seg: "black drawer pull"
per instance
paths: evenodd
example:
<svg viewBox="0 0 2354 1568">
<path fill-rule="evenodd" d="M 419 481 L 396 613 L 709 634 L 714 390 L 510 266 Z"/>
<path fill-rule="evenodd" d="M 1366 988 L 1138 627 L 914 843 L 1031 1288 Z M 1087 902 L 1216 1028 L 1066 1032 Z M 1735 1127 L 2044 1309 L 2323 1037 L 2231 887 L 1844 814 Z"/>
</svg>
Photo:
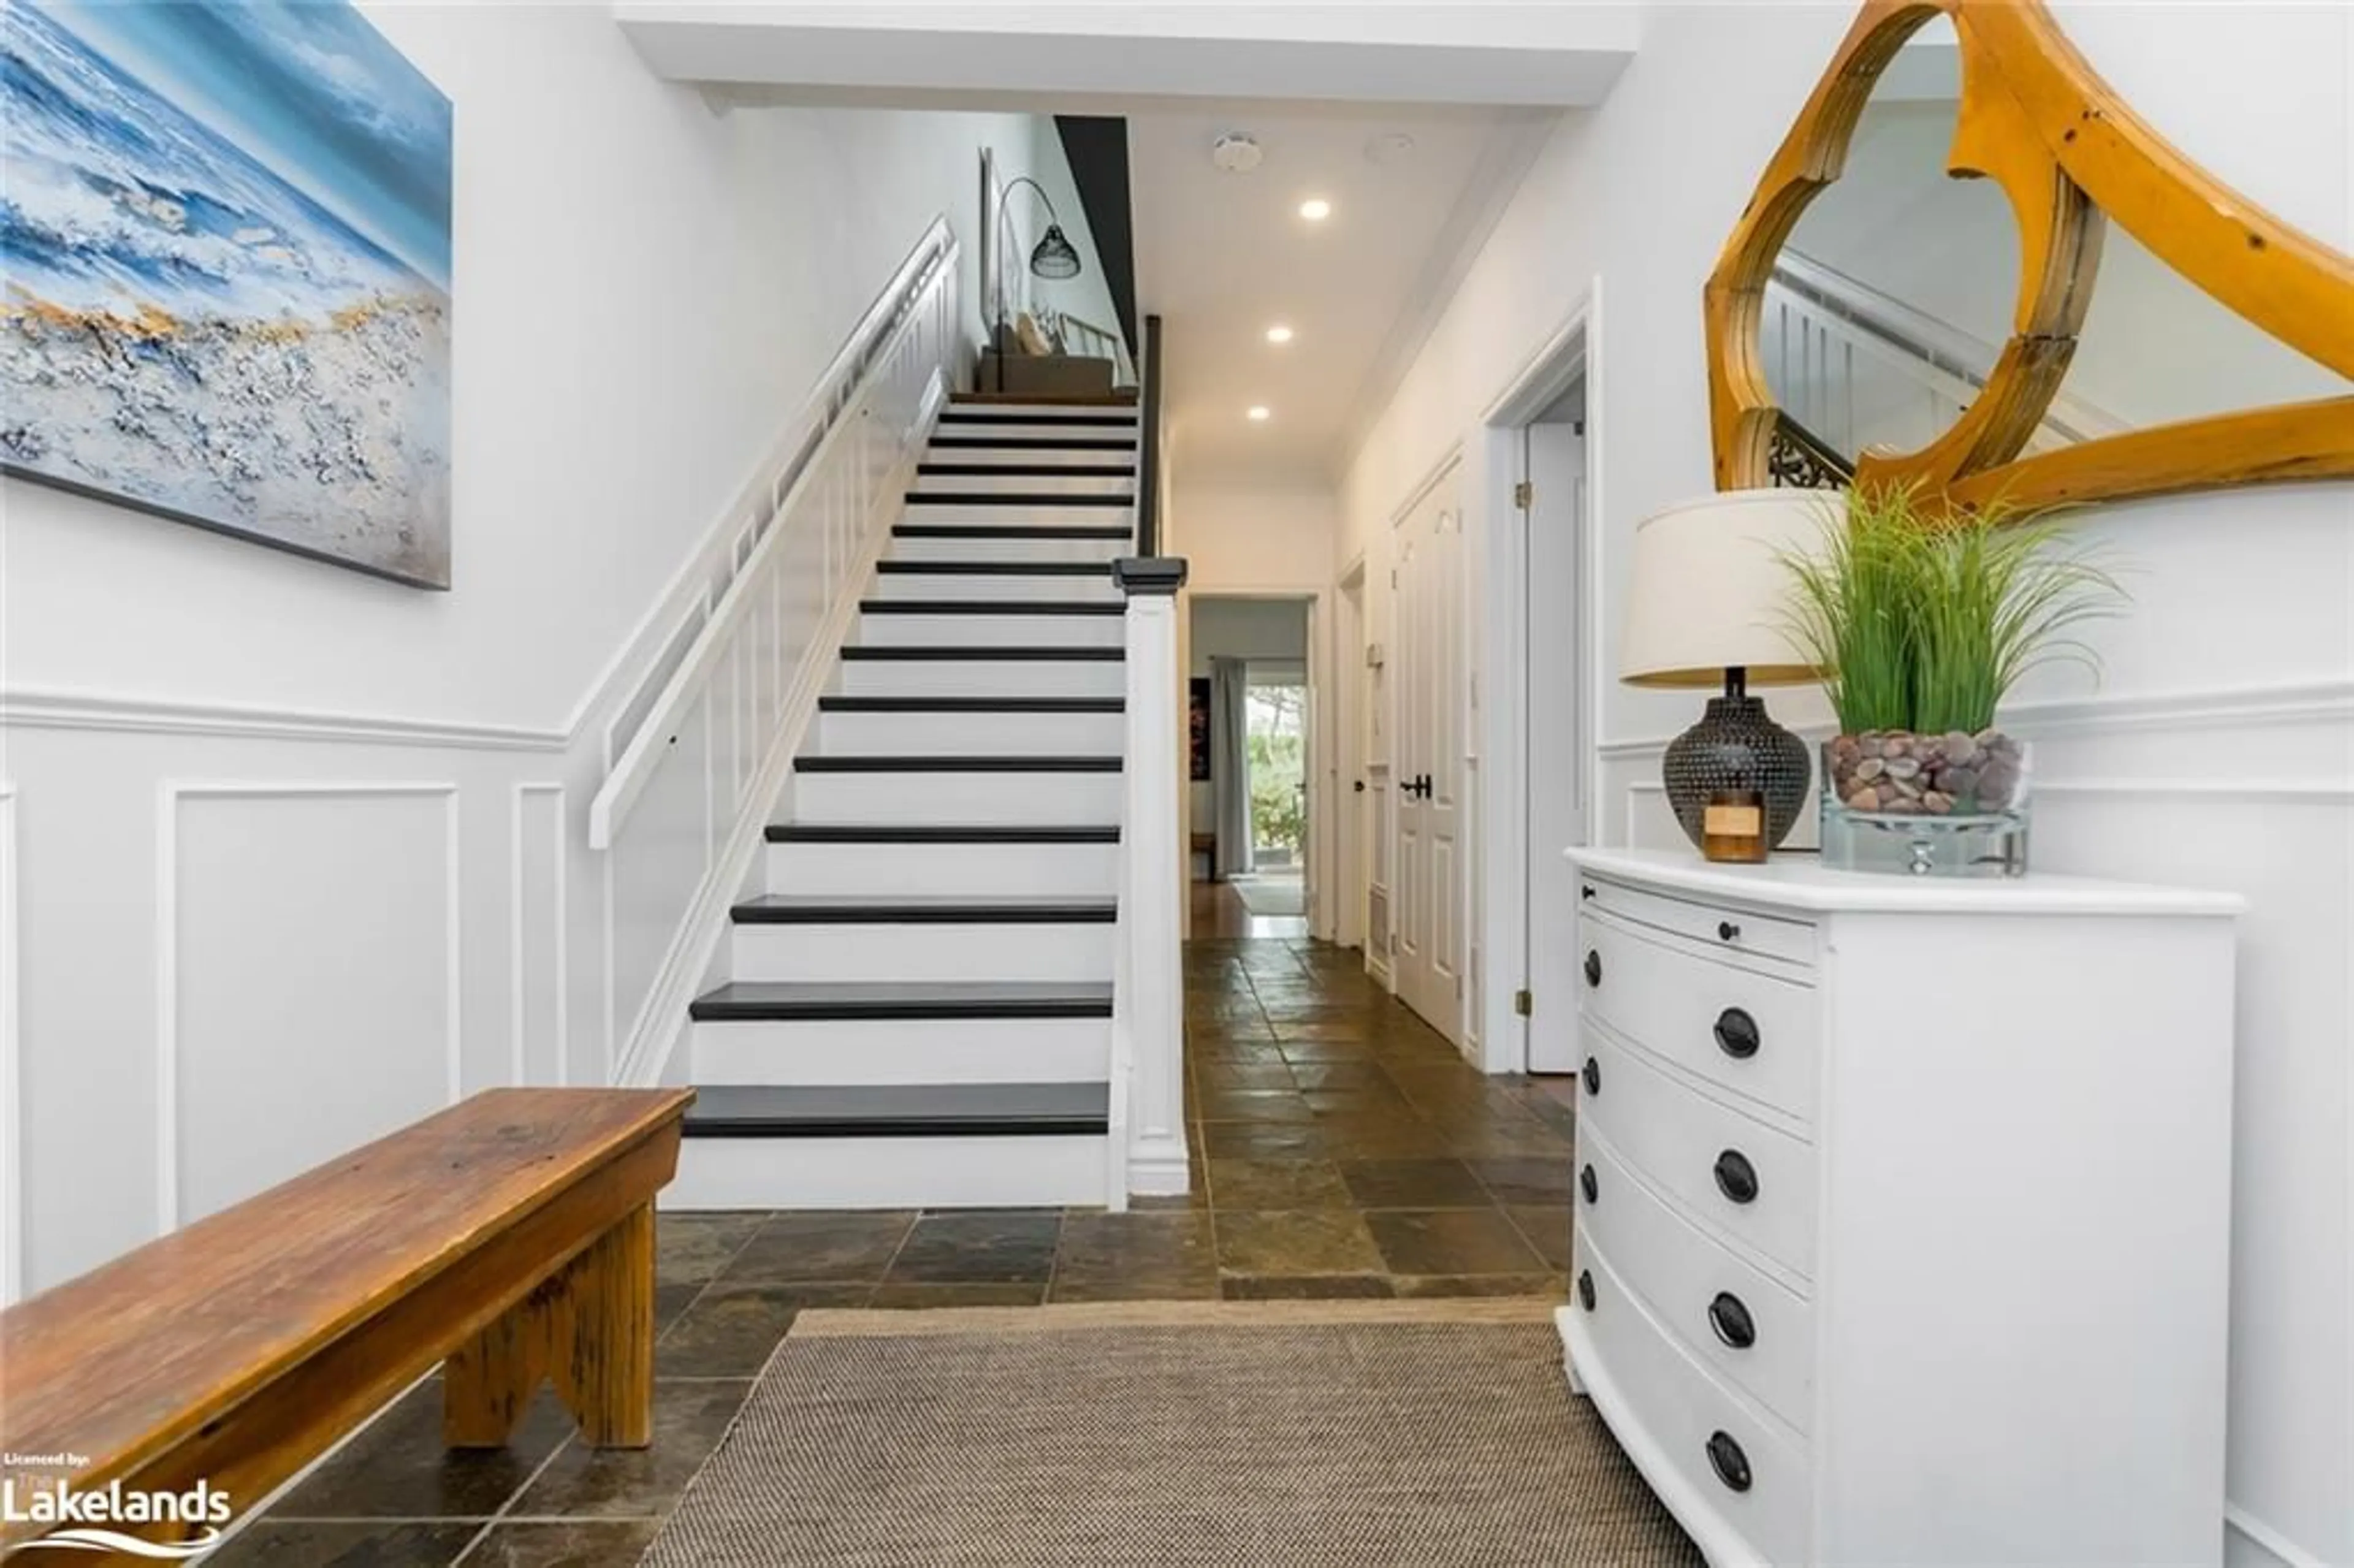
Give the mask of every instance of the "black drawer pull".
<svg viewBox="0 0 2354 1568">
<path fill-rule="evenodd" d="M 1596 1287 L 1590 1271 L 1581 1270 L 1577 1283 L 1577 1293 L 1582 1308 L 1589 1313 L 1596 1309 Z"/>
<path fill-rule="evenodd" d="M 1601 982 L 1603 968 L 1599 951 L 1590 948 L 1584 960 L 1583 969 L 1585 980 L 1590 987 L 1598 987 Z"/>
<path fill-rule="evenodd" d="M 1717 934 L 1722 941 L 1730 942 L 1736 940 L 1741 933 L 1741 928 L 1737 924 L 1728 921 L 1721 921 L 1717 927 Z"/>
<path fill-rule="evenodd" d="M 1728 1348 L 1742 1350 L 1753 1347 L 1756 1338 L 1754 1319 L 1744 1303 L 1735 1296 L 1728 1292 L 1720 1292 L 1712 1300 L 1707 1313 L 1712 1329 Z"/>
<path fill-rule="evenodd" d="M 1590 1206 L 1598 1201 L 1598 1180 L 1593 1166 L 1587 1163 L 1580 1172 L 1580 1187 L 1586 1203 Z"/>
<path fill-rule="evenodd" d="M 1590 885 L 1582 885 L 1581 889 L 1581 900 L 1592 900 L 1597 896 L 1596 889 Z"/>
<path fill-rule="evenodd" d="M 1736 1060 L 1745 1060 L 1756 1055 L 1762 1043 L 1759 1030 L 1755 1019 L 1742 1008 L 1725 1008 L 1712 1026 L 1713 1036 L 1721 1050 L 1728 1056 Z"/>
<path fill-rule="evenodd" d="M 1601 1088 L 1601 1073 L 1598 1063 L 1598 1058 L 1589 1057 L 1583 1069 L 1583 1084 L 1587 1097 L 1598 1096 Z"/>
<path fill-rule="evenodd" d="M 1717 1477 L 1728 1489 L 1735 1492 L 1747 1492 L 1754 1484 L 1748 1462 L 1739 1442 L 1720 1429 L 1712 1435 L 1706 1444 L 1707 1457 Z"/>
<path fill-rule="evenodd" d="M 1736 1204 L 1746 1204 L 1755 1201 L 1759 1189 L 1757 1175 L 1752 1163 L 1737 1150 L 1727 1150 L 1721 1152 L 1713 1166 L 1714 1180 L 1723 1195 Z"/>
</svg>

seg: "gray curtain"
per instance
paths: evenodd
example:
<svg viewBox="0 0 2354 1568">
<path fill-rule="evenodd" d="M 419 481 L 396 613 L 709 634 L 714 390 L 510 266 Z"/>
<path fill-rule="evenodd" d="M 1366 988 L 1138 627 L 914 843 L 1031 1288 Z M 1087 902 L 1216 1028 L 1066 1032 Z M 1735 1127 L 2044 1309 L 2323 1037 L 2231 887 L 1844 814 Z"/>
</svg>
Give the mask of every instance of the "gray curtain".
<svg viewBox="0 0 2354 1568">
<path fill-rule="evenodd" d="M 1215 842 L 1213 872 L 1219 880 L 1253 871 L 1246 733 L 1247 670 L 1243 659 L 1212 658 L 1211 765 Z"/>
</svg>

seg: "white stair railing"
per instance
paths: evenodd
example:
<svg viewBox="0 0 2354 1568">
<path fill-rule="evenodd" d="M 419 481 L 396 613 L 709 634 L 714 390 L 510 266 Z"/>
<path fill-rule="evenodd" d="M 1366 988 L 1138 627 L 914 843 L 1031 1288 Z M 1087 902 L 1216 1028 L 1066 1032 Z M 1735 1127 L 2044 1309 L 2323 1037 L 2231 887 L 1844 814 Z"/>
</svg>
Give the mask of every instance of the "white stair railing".
<svg viewBox="0 0 2354 1568">
<path fill-rule="evenodd" d="M 613 1070 L 616 1082 L 643 1082 L 658 1071 L 724 927 L 726 909 L 751 863 L 770 810 L 884 546 L 963 353 L 955 236 L 937 219 L 863 318 L 730 513 L 740 520 L 707 613 L 684 652 L 648 675 L 650 696 L 623 709 L 644 716 L 608 740 L 608 772 L 588 811 L 588 843 L 603 853 L 608 928 L 670 934 L 660 965 L 607 1001 L 615 1010 L 636 1004 Z"/>
<path fill-rule="evenodd" d="M 1766 289 L 1759 349 L 1778 404 L 1810 433 L 1850 461 L 1867 449 L 1915 450 L 1936 440 L 1978 396 L 2000 349 L 1798 252 L 1786 249 L 1777 259 Z M 2122 431 L 2121 420 L 2064 393 L 2054 399 L 2026 449 L 2040 451 Z"/>
</svg>

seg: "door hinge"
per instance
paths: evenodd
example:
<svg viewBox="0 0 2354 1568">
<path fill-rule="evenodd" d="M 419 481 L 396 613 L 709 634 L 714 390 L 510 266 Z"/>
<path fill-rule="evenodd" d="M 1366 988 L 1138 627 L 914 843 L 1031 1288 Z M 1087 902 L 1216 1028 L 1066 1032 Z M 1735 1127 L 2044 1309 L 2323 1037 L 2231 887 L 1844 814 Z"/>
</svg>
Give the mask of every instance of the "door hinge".
<svg viewBox="0 0 2354 1568">
<path fill-rule="evenodd" d="M 1532 992 L 1527 989 L 1521 989 L 1514 993 L 1514 1012 L 1518 1016 L 1528 1017 L 1532 1016 Z"/>
<path fill-rule="evenodd" d="M 1532 482 L 1523 480 L 1514 485 L 1513 496 L 1514 506 L 1524 511 L 1532 507 L 1533 500 L 1533 487 Z"/>
</svg>

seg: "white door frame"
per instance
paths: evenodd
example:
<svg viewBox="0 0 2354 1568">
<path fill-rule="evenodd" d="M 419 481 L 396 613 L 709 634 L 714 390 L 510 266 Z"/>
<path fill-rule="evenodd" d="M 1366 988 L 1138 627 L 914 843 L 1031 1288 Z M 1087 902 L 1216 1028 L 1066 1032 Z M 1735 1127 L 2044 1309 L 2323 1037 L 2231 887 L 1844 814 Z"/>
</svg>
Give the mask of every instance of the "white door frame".
<svg viewBox="0 0 2354 1568">
<path fill-rule="evenodd" d="M 1490 673 L 1489 700 L 1480 705 L 1479 744 L 1488 760 L 1479 808 L 1486 825 L 1480 878 L 1489 958 L 1480 994 L 1470 1000 L 1479 1015 L 1480 1066 L 1490 1074 L 1526 1070 L 1527 1026 L 1514 1010 L 1514 998 L 1545 958 L 1530 952 L 1528 806 L 1532 779 L 1522 717 L 1528 691 L 1529 631 L 1521 588 L 1527 567 L 1513 487 L 1519 471 L 1521 430 L 1583 375 L 1589 430 L 1585 443 L 1585 493 L 1579 614 L 1585 679 L 1581 687 L 1586 740 L 1580 758 L 1591 838 L 1599 781 L 1599 759 L 1592 739 L 1599 721 L 1608 664 L 1602 646 L 1600 602 L 1603 473 L 1600 429 L 1603 410 L 1601 281 L 1596 276 L 1561 323 L 1501 385 L 1479 421 L 1484 493 L 1475 500 L 1485 545 L 1473 590 L 1480 667 Z"/>
<path fill-rule="evenodd" d="M 1310 705 L 1304 772 L 1307 788 L 1306 857 L 1303 894 L 1311 936 L 1318 930 L 1320 911 L 1330 886 L 1328 835 L 1332 807 L 1319 770 L 1328 765 L 1326 751 L 1332 735 L 1321 713 L 1331 667 L 1329 648 L 1332 589 L 1306 588 L 1297 586 L 1232 586 L 1219 584 L 1182 590 L 1179 607 L 1182 669 L 1190 676 L 1192 669 L 1191 631 L 1194 599 L 1273 600 L 1303 604 L 1306 615 L 1306 673 Z M 1183 782 L 1181 797 L 1190 802 L 1191 777 Z M 1190 814 L 1180 840 L 1190 847 Z M 1188 898 L 1186 935 L 1192 937 L 1191 902 Z M 1191 886 L 1191 853 L 1187 853 L 1187 885 Z"/>
</svg>

